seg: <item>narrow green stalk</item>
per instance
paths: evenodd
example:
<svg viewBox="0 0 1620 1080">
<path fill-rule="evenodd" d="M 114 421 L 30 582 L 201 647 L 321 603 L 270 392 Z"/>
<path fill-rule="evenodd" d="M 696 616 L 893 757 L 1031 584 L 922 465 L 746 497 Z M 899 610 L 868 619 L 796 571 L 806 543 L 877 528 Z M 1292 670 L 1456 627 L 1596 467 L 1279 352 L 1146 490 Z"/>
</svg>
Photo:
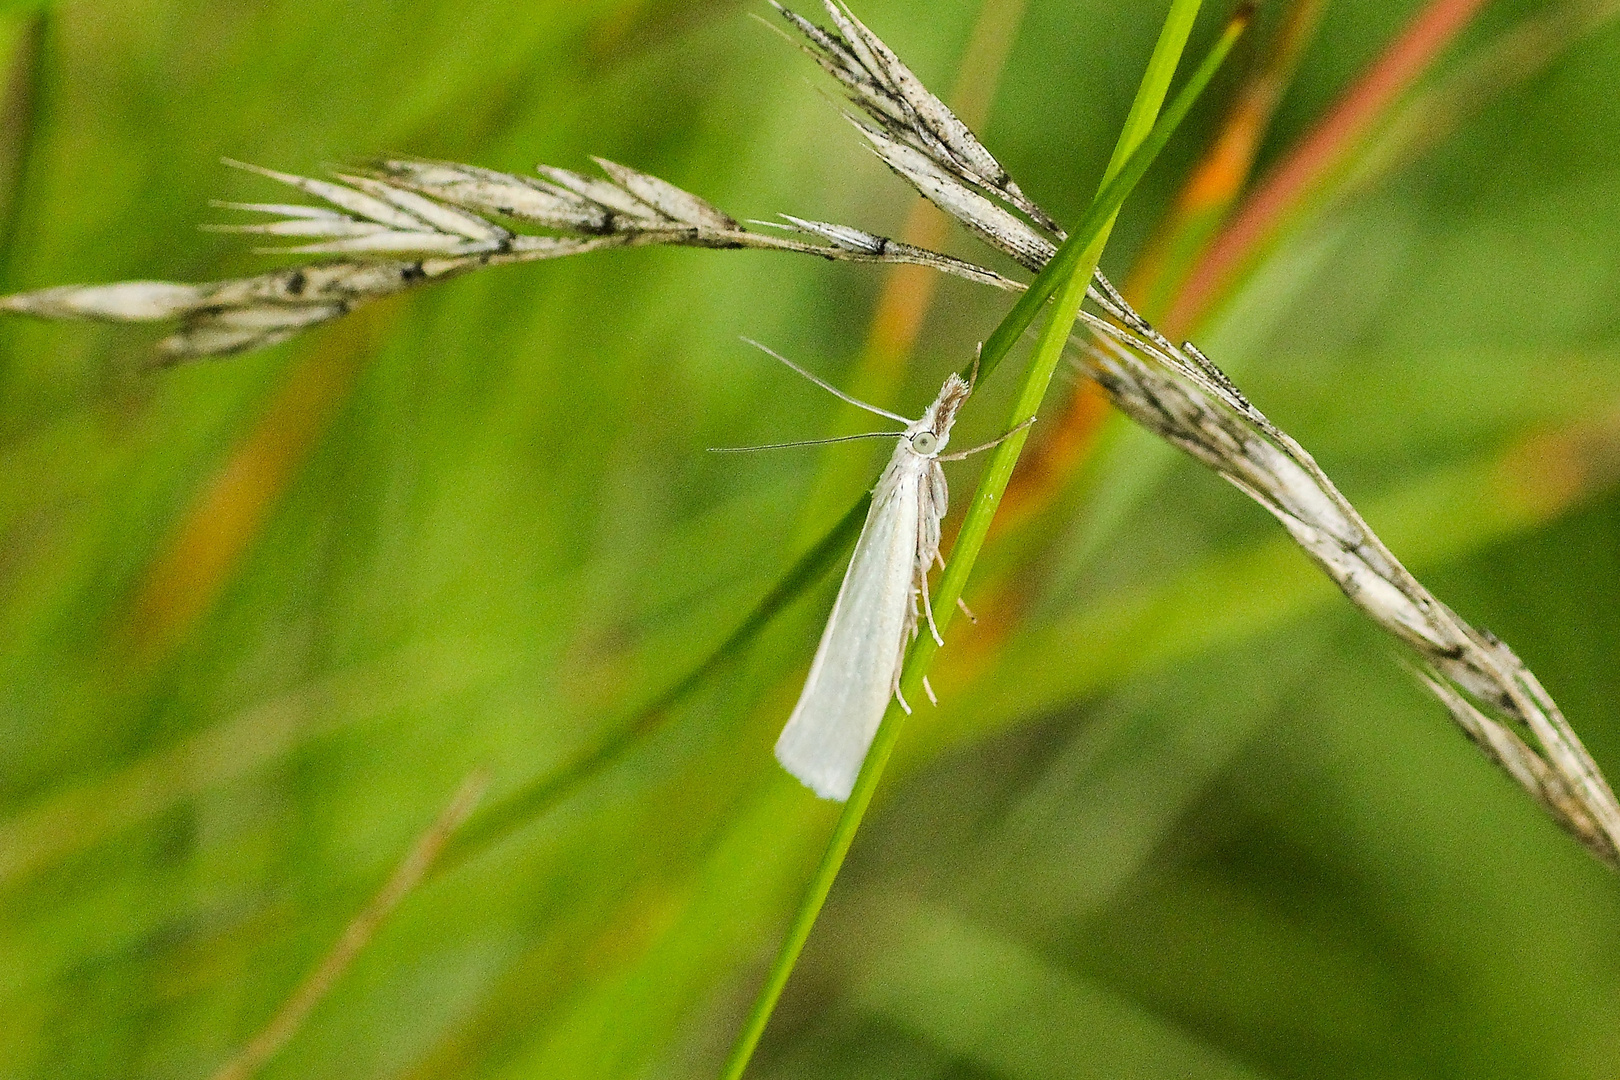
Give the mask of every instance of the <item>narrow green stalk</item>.
<svg viewBox="0 0 1620 1080">
<path fill-rule="evenodd" d="M 1014 408 L 1011 425 L 1018 425 L 1036 414 L 1062 353 L 1120 205 L 1205 86 L 1247 24 L 1247 11 L 1237 17 L 1163 118 L 1155 122 L 1202 0 L 1175 0 L 1108 168 L 1102 189 L 1083 221 L 985 344 L 980 363 L 986 373 L 1007 354 L 1048 298 L 1058 295 Z M 826 899 L 871 800 L 899 734 L 904 714 L 891 702 L 794 920 L 721 1073 L 722 1080 L 740 1080 Z M 936 596 L 935 613 L 942 629 L 948 625 L 1028 433 L 1022 429 L 997 448 L 970 505 Z M 937 646 L 926 633 L 911 648 L 902 676 L 902 691 L 916 700 Z"/>
<path fill-rule="evenodd" d="M 1168 13 L 1108 165 L 1099 191 L 1118 174 L 1125 161 L 1146 139 L 1154 127 L 1201 5 L 1198 1 L 1174 0 Z"/>
<path fill-rule="evenodd" d="M 1064 349 L 1123 200 L 1176 128 L 1247 26 L 1251 15 L 1245 7 L 1236 15 L 1183 90 L 1157 123 L 1153 122 L 1200 0 L 1176 0 L 1148 74 L 1138 95 L 1138 104 L 1151 97 L 1154 112 L 1146 116 L 1151 132 L 1137 124 L 1134 144 L 1130 119 L 1115 152 L 1109 173 L 1089 213 L 1036 280 L 1052 275 L 1046 288 L 1057 285 L 1057 298 L 1039 340 L 1008 425 L 1010 431 L 1034 418 Z M 975 493 L 936 593 L 936 622 L 944 611 L 943 628 L 950 621 L 1028 434 L 1025 427 L 997 446 Z M 915 695 L 937 646 L 931 635 L 920 635 L 902 677 L 902 690 Z M 1161 61 L 1166 39 L 1175 30 L 1175 53 Z M 891 707 L 883 724 L 898 727 L 899 711 Z M 991 337 L 999 336 L 1012 320 L 1011 314 Z M 1034 284 L 1026 295 L 1038 294 Z M 866 778 L 864 769 L 855 790 Z"/>
<path fill-rule="evenodd" d="M 1249 23 L 1250 13 L 1245 7 L 1231 20 L 1222 36 L 1140 144 L 1133 149 L 1116 173 L 1110 165 L 1110 177 L 1078 226 L 1019 299 L 1010 313 L 985 341 L 979 360 L 981 379 L 987 377 L 1016 344 L 1045 303 L 1072 274 L 1089 244 L 1089 239 L 1110 225 L 1124 200 L 1145 173 L 1215 74 Z"/>
</svg>

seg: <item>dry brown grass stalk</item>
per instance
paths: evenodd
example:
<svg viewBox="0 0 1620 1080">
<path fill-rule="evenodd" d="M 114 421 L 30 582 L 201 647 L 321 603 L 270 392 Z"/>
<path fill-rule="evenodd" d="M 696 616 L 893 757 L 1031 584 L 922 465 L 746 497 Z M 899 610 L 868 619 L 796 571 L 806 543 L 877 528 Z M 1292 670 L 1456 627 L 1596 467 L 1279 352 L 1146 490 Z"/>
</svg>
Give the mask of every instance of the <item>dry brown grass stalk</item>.
<svg viewBox="0 0 1620 1080">
<path fill-rule="evenodd" d="M 427 874 L 456 830 L 466 821 L 487 787 L 488 777 L 481 769 L 466 778 L 436 820 L 418 838 L 385 884 L 347 926 L 333 946 L 297 986 L 262 1030 L 246 1043 L 236 1055 L 213 1074 L 212 1080 L 249 1080 L 295 1035 L 313 1009 L 329 992 L 372 938 L 380 925 Z"/>
</svg>

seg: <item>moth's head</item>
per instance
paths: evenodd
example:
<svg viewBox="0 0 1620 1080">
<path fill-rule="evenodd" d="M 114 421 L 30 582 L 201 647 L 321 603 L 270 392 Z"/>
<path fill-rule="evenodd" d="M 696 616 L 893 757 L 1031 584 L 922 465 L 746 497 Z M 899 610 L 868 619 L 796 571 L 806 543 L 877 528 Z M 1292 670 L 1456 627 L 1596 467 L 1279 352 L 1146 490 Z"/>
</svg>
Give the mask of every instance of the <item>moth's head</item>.
<svg viewBox="0 0 1620 1080">
<path fill-rule="evenodd" d="M 921 418 L 907 429 L 906 436 L 912 451 L 923 456 L 934 456 L 946 447 L 957 412 L 971 393 L 970 385 L 953 372 L 946 380 L 938 396 Z"/>
</svg>

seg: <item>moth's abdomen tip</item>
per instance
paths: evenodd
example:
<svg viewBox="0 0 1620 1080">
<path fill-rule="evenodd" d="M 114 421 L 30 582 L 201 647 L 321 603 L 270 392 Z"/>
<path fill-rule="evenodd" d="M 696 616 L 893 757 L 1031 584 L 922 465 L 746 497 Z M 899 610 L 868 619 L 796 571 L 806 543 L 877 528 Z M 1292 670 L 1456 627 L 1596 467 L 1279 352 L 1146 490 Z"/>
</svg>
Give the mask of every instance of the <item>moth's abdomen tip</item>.
<svg viewBox="0 0 1620 1080">
<path fill-rule="evenodd" d="M 838 765 L 824 760 L 810 761 L 799 760 L 791 747 L 784 747 L 779 739 L 775 754 L 778 763 L 791 775 L 820 798 L 843 803 L 849 798 L 859 766 L 854 773 Z"/>
</svg>

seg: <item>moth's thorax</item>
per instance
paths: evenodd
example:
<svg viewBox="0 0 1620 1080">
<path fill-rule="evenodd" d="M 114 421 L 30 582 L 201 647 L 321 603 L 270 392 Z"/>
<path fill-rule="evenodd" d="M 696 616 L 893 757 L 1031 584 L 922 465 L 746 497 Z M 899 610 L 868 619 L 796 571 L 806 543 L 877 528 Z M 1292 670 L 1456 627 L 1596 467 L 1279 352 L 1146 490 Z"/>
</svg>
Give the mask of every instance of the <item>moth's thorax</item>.
<svg viewBox="0 0 1620 1080">
<path fill-rule="evenodd" d="M 923 457 L 935 457 L 947 445 L 956 414 L 969 395 L 970 386 L 954 373 L 947 378 L 936 399 L 928 408 L 920 419 L 908 426 L 905 437 L 901 443 L 902 448 Z M 919 435 L 925 435 L 920 444 L 916 441 Z"/>
</svg>

